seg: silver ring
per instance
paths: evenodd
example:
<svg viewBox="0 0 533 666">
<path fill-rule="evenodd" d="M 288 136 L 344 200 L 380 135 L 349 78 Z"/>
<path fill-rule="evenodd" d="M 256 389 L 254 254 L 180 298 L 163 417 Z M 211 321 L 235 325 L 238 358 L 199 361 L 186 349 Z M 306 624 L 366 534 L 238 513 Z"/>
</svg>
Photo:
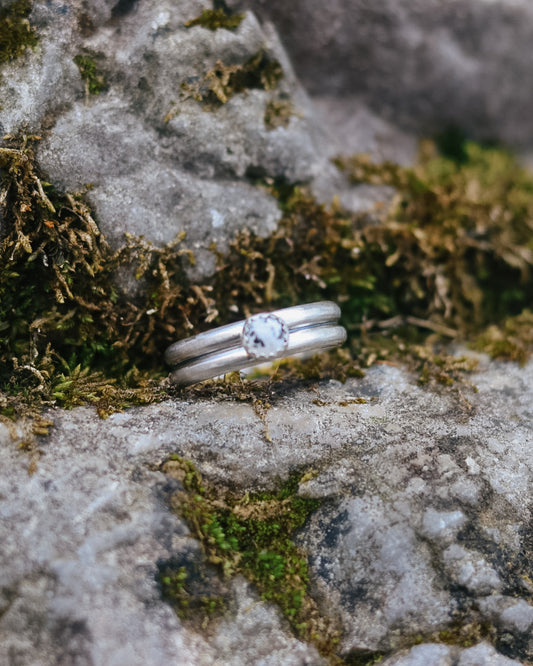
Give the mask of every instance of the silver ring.
<svg viewBox="0 0 533 666">
<path fill-rule="evenodd" d="M 323 301 L 281 309 L 274 312 L 254 315 L 245 320 L 217 328 L 174 343 L 167 348 L 165 356 L 166 363 L 174 368 L 170 378 L 177 384 L 183 386 L 200 382 L 227 373 L 251 367 L 264 362 L 301 354 L 318 352 L 342 344 L 347 338 L 345 329 L 336 323 L 342 311 L 334 302 Z"/>
</svg>

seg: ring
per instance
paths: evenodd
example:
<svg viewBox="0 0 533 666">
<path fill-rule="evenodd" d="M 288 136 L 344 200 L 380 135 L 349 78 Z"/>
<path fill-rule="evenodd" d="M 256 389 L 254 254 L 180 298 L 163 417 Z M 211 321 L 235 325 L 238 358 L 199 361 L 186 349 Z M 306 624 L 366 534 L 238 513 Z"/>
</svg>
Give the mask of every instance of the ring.
<svg viewBox="0 0 533 666">
<path fill-rule="evenodd" d="M 263 362 L 306 353 L 315 353 L 342 344 L 347 338 L 346 330 L 336 323 L 341 313 L 340 308 L 333 302 L 323 301 L 280 309 L 274 312 L 257 314 L 239 322 L 223 326 L 174 343 L 166 349 L 165 358 L 167 364 L 173 367 L 171 378 L 176 384 L 183 386 L 193 384 L 231 372 L 251 367 Z"/>
</svg>

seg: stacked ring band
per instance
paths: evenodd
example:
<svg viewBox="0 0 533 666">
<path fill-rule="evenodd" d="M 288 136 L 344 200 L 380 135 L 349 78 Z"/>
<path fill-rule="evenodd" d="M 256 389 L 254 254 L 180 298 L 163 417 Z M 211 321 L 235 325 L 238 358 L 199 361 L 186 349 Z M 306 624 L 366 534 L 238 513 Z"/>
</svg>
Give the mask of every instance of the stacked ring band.
<svg viewBox="0 0 533 666">
<path fill-rule="evenodd" d="M 168 347 L 165 353 L 166 363 L 174 368 L 170 378 L 177 384 L 183 386 L 194 384 L 227 373 L 251 367 L 264 362 L 296 355 L 314 353 L 342 344 L 346 339 L 346 330 L 336 323 L 341 313 L 339 307 L 333 302 L 324 301 L 281 309 L 274 312 L 254 315 L 243 321 L 217 328 L 177 342 Z"/>
</svg>

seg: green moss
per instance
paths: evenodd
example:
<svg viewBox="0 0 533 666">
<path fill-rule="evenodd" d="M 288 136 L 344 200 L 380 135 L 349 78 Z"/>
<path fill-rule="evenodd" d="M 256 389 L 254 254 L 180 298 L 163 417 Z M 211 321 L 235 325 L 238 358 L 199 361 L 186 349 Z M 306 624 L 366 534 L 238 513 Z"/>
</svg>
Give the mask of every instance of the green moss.
<svg viewBox="0 0 533 666">
<path fill-rule="evenodd" d="M 106 84 L 104 75 L 99 71 L 95 59 L 87 55 L 83 55 L 79 54 L 74 57 L 74 61 L 80 72 L 81 77 L 85 83 L 87 94 L 96 95 L 106 89 Z"/>
<path fill-rule="evenodd" d="M 161 565 L 157 576 L 161 591 L 162 598 L 171 604 L 179 618 L 183 621 L 188 622 L 194 627 L 205 630 L 208 624 L 225 613 L 227 606 L 225 598 L 219 595 L 199 594 L 195 588 L 195 582 L 186 566 L 174 567 L 170 561 Z"/>
<path fill-rule="evenodd" d="M 181 86 L 183 99 L 192 98 L 201 103 L 205 110 L 213 111 L 229 101 L 235 94 L 239 94 L 251 89 L 260 89 L 268 91 L 275 89 L 283 75 L 283 71 L 279 62 L 267 54 L 264 50 L 260 50 L 242 64 L 235 64 L 227 65 L 218 60 L 214 67 L 205 74 L 200 81 L 184 82 Z M 166 117 L 167 121 L 172 117 L 173 113 L 169 112 Z"/>
<path fill-rule="evenodd" d="M 320 616 L 315 603 L 309 595 L 309 577 L 306 556 L 292 541 L 293 533 L 303 526 L 309 515 L 320 506 L 321 500 L 304 498 L 297 494 L 302 474 L 293 474 L 277 492 L 250 494 L 239 496 L 223 493 L 204 481 L 191 462 L 176 456 L 171 456 L 162 469 L 182 482 L 183 489 L 173 496 L 173 507 L 186 520 L 192 533 L 201 543 L 208 562 L 218 567 L 223 577 L 230 577 L 239 573 L 254 583 L 263 598 L 277 604 L 299 637 L 314 643 L 321 652 L 333 656 L 339 637 L 328 621 Z M 181 600 L 183 590 L 178 586 L 175 595 Z"/>
<path fill-rule="evenodd" d="M 218 29 L 235 30 L 239 27 L 245 15 L 243 14 L 230 14 L 220 7 L 219 9 L 209 9 L 202 11 L 201 15 L 185 23 L 186 28 L 187 27 L 201 26 L 210 30 L 214 31 Z"/>
<path fill-rule="evenodd" d="M 36 46 L 38 39 L 35 30 L 30 24 L 28 18 L 31 12 L 32 6 L 31 0 L 17 0 L 4 7 L 0 8 L 0 65 L 23 55 L 28 49 L 32 49 Z"/>
<path fill-rule="evenodd" d="M 470 621 L 456 622 L 447 629 L 441 631 L 431 638 L 436 642 L 466 648 L 471 647 L 483 640 L 488 640 L 493 643 L 496 637 L 496 631 L 487 621 L 481 622 L 476 619 Z"/>
<path fill-rule="evenodd" d="M 187 570 L 183 565 L 176 570 L 167 570 L 160 573 L 159 578 L 162 590 L 162 595 L 164 599 L 171 602 L 178 616 L 182 619 L 186 617 L 189 611 L 190 603 L 190 596 L 186 590 Z"/>
</svg>

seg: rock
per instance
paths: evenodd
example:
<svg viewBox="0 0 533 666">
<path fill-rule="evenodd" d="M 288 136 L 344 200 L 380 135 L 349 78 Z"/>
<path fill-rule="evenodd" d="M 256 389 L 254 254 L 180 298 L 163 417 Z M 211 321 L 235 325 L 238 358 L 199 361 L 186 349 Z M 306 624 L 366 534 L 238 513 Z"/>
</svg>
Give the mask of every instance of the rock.
<svg viewBox="0 0 533 666">
<path fill-rule="evenodd" d="M 498 654 L 494 648 L 483 642 L 471 648 L 463 650 L 460 654 L 457 663 L 458 666 L 517 666 L 518 662 Z"/>
<path fill-rule="evenodd" d="M 435 540 L 445 542 L 449 542 L 456 538 L 458 530 L 464 525 L 466 519 L 463 511 L 441 512 L 430 508 L 425 511 L 422 522 L 421 533 L 430 540 Z"/>
<path fill-rule="evenodd" d="M 495 591 L 499 591 L 501 587 L 501 581 L 496 571 L 488 565 L 484 558 L 478 553 L 474 551 L 470 551 L 456 544 L 453 544 L 443 552 L 443 556 L 444 562 L 452 578 L 460 585 L 465 587 L 470 591 L 479 595 L 488 594 Z"/>
<path fill-rule="evenodd" d="M 2 526 L 13 526 L 2 533 L 0 551 L 0 664 L 73 664 L 161 666 L 172 663 L 196 666 L 223 664 L 238 666 L 253 663 L 302 665 L 323 663 L 314 649 L 292 637 L 275 608 L 262 602 L 242 578 L 232 582 L 230 614 L 208 639 L 184 627 L 171 608 L 161 600 L 156 580 L 158 561 L 189 552 L 193 546 L 186 525 L 169 510 L 165 500 L 172 487 L 161 472 L 150 470 L 146 460 L 156 460 L 162 455 L 148 431 L 134 442 L 122 438 L 93 441 L 80 435 L 79 428 L 101 427 L 91 410 L 82 409 L 65 416 L 60 440 L 49 444 L 35 475 L 28 477 L 27 462 L 16 450 L 4 426 L 0 426 L 0 446 L 6 473 L 0 480 L 0 513 Z M 197 546 L 194 558 L 200 557 Z"/>
<path fill-rule="evenodd" d="M 183 663 L 214 663 L 222 654 L 224 663 L 321 663 L 315 649 L 294 638 L 275 606 L 259 600 L 253 588 L 240 577 L 227 582 L 230 600 L 226 612 L 205 631 L 179 620 L 162 599 L 155 579 L 161 562 L 187 558 L 199 563 L 202 554 L 184 522 L 169 509 L 169 497 L 180 484 L 158 470 L 160 462 L 175 452 L 194 462 L 207 480 L 230 487 L 234 493 L 274 488 L 294 470 L 313 470 L 299 486 L 300 496 L 326 499 L 295 537 L 308 556 L 311 579 L 310 590 L 324 618 L 332 618 L 342 632 L 341 654 L 386 654 L 386 664 L 478 664 L 518 664 L 532 659 L 529 576 L 531 507 L 524 500 L 533 481 L 533 453 L 530 445 L 533 364 L 523 368 L 494 362 L 472 379 L 480 391 L 462 398 L 452 392 L 434 393 L 420 387 L 407 372 L 391 366 L 376 366 L 361 380 L 322 383 L 314 390 L 272 388 L 271 407 L 260 420 L 251 405 L 224 399 L 169 400 L 161 404 L 132 409 L 101 422 L 89 407 L 49 413 L 57 424 L 41 443 L 42 455 L 33 476 L 27 476 L 28 460 L 4 434 L 1 442 L 4 473 L 0 480 L 1 572 L 0 662 L 10 653 L 45 664 L 75 657 L 94 664 L 127 663 L 165 664 L 181 656 Z M 493 644 L 479 642 L 479 630 L 488 623 Z M 471 649 L 452 644 L 457 633 L 459 642 L 475 643 Z M 446 636 L 451 645 L 438 645 L 440 636 Z"/>
<path fill-rule="evenodd" d="M 314 528 L 309 536 L 313 538 L 320 530 L 324 536 L 320 543 L 310 549 L 313 570 L 318 573 L 320 587 L 325 586 L 324 599 L 339 605 L 345 631 L 343 646 L 344 651 L 389 649 L 393 646 L 395 633 L 408 634 L 416 627 L 420 633 L 429 634 L 448 623 L 451 598 L 439 588 L 431 562 L 431 551 L 417 540 L 408 520 L 378 499 L 356 498 L 344 502 L 332 512 L 319 513 L 312 523 Z"/>
<path fill-rule="evenodd" d="M 459 666 L 517 666 L 519 662 L 507 658 L 496 652 L 492 646 L 482 642 L 478 645 L 471 648 L 462 649 L 436 644 L 425 644 L 414 647 L 405 654 L 399 657 L 395 656 L 382 662 L 383 666 Z"/>
<path fill-rule="evenodd" d="M 454 662 L 452 649 L 448 646 L 439 644 L 430 643 L 416 646 L 410 649 L 406 654 L 400 655 L 396 655 L 382 662 L 382 666 L 426 666 L 430 664 L 433 666 L 451 666 Z"/>
<path fill-rule="evenodd" d="M 73 100 L 83 95 L 83 84 L 78 69 L 73 61 L 74 54 L 70 55 L 70 42 L 75 39 L 75 12 L 73 4 L 67 5 L 55 0 L 49 3 L 34 3 L 32 7 L 31 24 L 36 28 L 39 39 L 37 46 L 33 51 L 27 50 L 25 55 L 2 65 L 0 84 L 0 130 L 2 134 L 14 134 L 22 130 L 38 132 L 45 120 L 71 104 Z"/>
<path fill-rule="evenodd" d="M 533 102 L 533 93 L 528 83 L 533 62 L 529 45 L 533 36 L 533 9 L 527 0 L 496 0 L 488 3 L 477 0 L 434 2 L 422 0 L 391 0 L 372 5 L 364 0 L 335 0 L 329 3 L 304 1 L 287 3 L 282 0 L 230 0 L 230 6 L 251 8 L 262 18 L 274 22 L 292 59 L 296 72 L 311 95 L 336 100 L 339 109 L 354 107 L 354 98 L 394 123 L 418 134 L 431 134 L 450 124 L 455 124 L 477 139 L 499 139 L 521 150 L 532 145 L 533 119 L 528 111 Z"/>
<path fill-rule="evenodd" d="M 296 640 L 288 634 L 283 621 L 272 607 L 260 601 L 250 589 L 248 584 L 238 577 L 235 582 L 235 615 L 230 619 L 223 620 L 217 628 L 212 643 L 217 658 L 216 663 L 233 664 L 240 666 L 248 666 L 252 664 L 261 664 L 261 666 L 277 666 L 281 664 L 289 666 L 302 666 L 309 663 L 318 666 L 326 666 L 327 662 L 311 647 Z"/>
<path fill-rule="evenodd" d="M 481 600 L 479 606 L 481 613 L 486 617 L 488 621 L 497 626 L 502 635 L 502 643 L 513 645 L 520 645 L 522 650 L 526 654 L 533 654 L 533 606 L 522 599 L 518 599 L 501 595 L 493 595 Z"/>
<path fill-rule="evenodd" d="M 99 225 L 114 248 L 124 244 L 124 232 L 141 235 L 158 246 L 171 241 L 184 231 L 198 261 L 190 273 L 198 280 L 214 271 L 213 241 L 222 251 L 238 231 L 246 229 L 263 236 L 274 231 L 282 214 L 275 198 L 257 183 L 264 180 L 311 184 L 317 195 L 326 202 L 339 192 L 345 205 L 360 210 L 374 204 L 380 190 L 364 187 L 359 195 L 329 161 L 341 149 L 293 74 L 290 62 L 271 25 L 261 26 L 252 12 L 247 12 L 238 29 L 212 31 L 201 26 L 186 27 L 187 21 L 199 15 L 206 4 L 195 0 L 179 3 L 144 0 L 130 4 L 76 1 L 66 7 L 58 0 L 34 3 L 30 19 L 40 38 L 36 49 L 2 67 L 0 122 L 2 132 L 13 134 L 24 128 L 43 135 L 36 155 L 49 181 L 62 190 L 85 191 Z M 253 63 L 249 87 L 221 102 L 212 92 L 208 107 L 195 97 L 207 94 L 203 77 L 219 63 L 228 68 Z M 286 115 L 271 125 L 267 121 L 268 108 L 285 109 Z"/>
</svg>

